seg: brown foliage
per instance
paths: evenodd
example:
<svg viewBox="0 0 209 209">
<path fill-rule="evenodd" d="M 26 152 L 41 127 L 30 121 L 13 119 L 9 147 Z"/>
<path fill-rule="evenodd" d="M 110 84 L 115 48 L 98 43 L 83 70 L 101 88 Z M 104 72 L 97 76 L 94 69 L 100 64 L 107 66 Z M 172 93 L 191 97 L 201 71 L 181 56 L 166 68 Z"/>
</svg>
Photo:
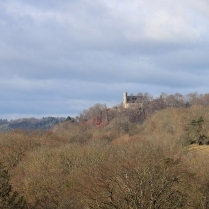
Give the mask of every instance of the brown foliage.
<svg viewBox="0 0 209 209">
<path fill-rule="evenodd" d="M 184 136 L 185 128 L 192 120 L 203 116 L 205 121 L 204 130 L 208 133 L 209 121 L 208 106 L 193 106 L 189 108 L 171 108 L 156 112 L 142 125 L 131 122 L 129 117 L 122 112 L 113 111 L 115 115 L 107 125 L 99 128 L 91 125 L 67 122 L 54 127 L 53 131 L 24 131 L 18 130 L 7 133 L 0 133 L 0 160 L 9 170 L 12 185 L 15 190 L 22 195 L 31 206 L 42 209 L 53 208 L 127 208 L 194 208 L 207 209 L 209 200 L 208 196 L 209 192 L 208 181 L 209 164 L 208 153 L 190 152 L 181 147 L 178 141 Z"/>
<path fill-rule="evenodd" d="M 195 195 L 192 186 L 194 179 L 190 179 L 191 175 L 190 173 L 183 165 L 180 158 L 166 158 L 167 154 L 160 148 L 156 149 L 152 147 L 153 145 L 149 143 L 137 144 L 139 143 L 135 143 L 123 148 L 119 147 L 114 156 L 111 156 L 104 162 L 100 165 L 96 167 L 89 167 L 84 169 L 78 190 L 83 202 L 91 208 L 102 208 L 106 209 L 110 208 L 152 208 L 150 209 L 160 208 L 164 209 L 169 208 L 193 208 L 198 202 L 190 202 L 189 198 L 193 198 Z"/>
</svg>

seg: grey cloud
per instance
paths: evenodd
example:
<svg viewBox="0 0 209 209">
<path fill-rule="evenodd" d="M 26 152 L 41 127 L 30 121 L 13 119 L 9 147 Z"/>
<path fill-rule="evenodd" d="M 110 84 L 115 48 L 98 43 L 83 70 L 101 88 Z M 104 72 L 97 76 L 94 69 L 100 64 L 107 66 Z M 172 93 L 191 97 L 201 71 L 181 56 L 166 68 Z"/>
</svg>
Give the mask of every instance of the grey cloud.
<svg viewBox="0 0 209 209">
<path fill-rule="evenodd" d="M 204 8 L 209 8 L 209 3 L 200 0 L 198 6 L 196 0 L 178 0 L 174 2 L 160 0 L 154 2 L 150 0 L 133 0 L 131 5 L 128 1 L 111 0 L 91 1 L 87 0 L 57 1 L 53 0 L 49 1 L 2 0 L 0 4 L 0 48 L 0 70 L 1 76 L 0 80 L 1 106 L 0 116 L 39 115 L 53 114 L 64 115 L 75 115 L 84 109 L 96 103 L 106 103 L 110 105 L 121 103 L 121 95 L 124 90 L 134 93 L 147 91 L 156 95 L 166 91 L 171 92 L 206 91 L 209 87 L 207 80 L 209 63 L 207 54 L 209 47 L 207 38 L 209 31 L 209 20 Z"/>
</svg>

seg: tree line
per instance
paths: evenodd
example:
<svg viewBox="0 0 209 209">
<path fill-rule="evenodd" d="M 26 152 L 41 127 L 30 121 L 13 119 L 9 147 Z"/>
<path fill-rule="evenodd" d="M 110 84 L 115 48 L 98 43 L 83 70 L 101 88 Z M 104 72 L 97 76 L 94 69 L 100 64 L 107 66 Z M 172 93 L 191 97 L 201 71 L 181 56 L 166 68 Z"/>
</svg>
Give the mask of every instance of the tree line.
<svg viewBox="0 0 209 209">
<path fill-rule="evenodd" d="M 173 107 L 177 107 L 178 108 L 183 107 L 187 108 L 196 105 L 206 106 L 209 105 L 209 94 L 198 94 L 197 92 L 186 94 L 188 95 L 183 95 L 179 93 L 171 94 L 161 93 L 159 97 L 154 98 L 154 96 L 148 93 L 142 93 L 140 92 L 136 95 L 141 97 L 141 102 L 143 102 L 143 109 L 124 109 L 121 103 L 109 109 L 106 104 L 96 104 L 88 109 L 83 110 L 76 118 L 76 121 L 81 122 L 87 122 L 88 124 L 95 125 L 106 126 L 112 119 L 122 117 L 120 118 L 128 117 L 130 121 L 134 123 L 138 123 L 142 124 L 146 118 L 150 117 L 154 112 L 165 109 Z"/>
</svg>

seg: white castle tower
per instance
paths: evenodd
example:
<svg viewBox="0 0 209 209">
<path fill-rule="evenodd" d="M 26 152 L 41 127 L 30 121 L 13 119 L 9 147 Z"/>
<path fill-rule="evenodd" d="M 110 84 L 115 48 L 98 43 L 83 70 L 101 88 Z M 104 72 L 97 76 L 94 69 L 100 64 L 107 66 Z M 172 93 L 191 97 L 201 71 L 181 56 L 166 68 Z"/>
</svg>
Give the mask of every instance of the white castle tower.
<svg viewBox="0 0 209 209">
<path fill-rule="evenodd" d="M 124 92 L 123 95 L 123 107 L 126 108 L 127 102 L 127 92 Z"/>
</svg>

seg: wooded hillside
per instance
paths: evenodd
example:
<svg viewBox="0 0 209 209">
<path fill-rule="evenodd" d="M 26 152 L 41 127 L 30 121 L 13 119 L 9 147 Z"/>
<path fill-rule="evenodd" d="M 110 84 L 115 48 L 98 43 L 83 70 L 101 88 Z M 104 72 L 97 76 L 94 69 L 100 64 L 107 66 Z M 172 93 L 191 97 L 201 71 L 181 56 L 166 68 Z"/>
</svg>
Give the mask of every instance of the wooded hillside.
<svg viewBox="0 0 209 209">
<path fill-rule="evenodd" d="M 81 113 L 76 119 L 69 118 L 66 122 L 57 124 L 51 131 L 30 131 L 16 130 L 6 133 L 0 133 L 0 181 L 0 208 L 7 206 L 7 208 L 30 208 L 51 209 L 59 208 L 66 209 L 73 208 L 77 209 L 96 208 L 110 209 L 115 208 L 129 209 L 134 208 L 168 209 L 177 208 L 197 208 L 204 209 L 209 208 L 209 151 L 208 147 L 209 125 L 209 104 L 192 104 L 188 106 L 169 107 L 153 111 L 141 120 L 141 112 L 137 110 L 123 110 L 118 106 L 114 108 L 107 108 L 106 105 L 98 104 Z M 9 188 L 8 192 L 4 193 L 4 187 Z"/>
</svg>

